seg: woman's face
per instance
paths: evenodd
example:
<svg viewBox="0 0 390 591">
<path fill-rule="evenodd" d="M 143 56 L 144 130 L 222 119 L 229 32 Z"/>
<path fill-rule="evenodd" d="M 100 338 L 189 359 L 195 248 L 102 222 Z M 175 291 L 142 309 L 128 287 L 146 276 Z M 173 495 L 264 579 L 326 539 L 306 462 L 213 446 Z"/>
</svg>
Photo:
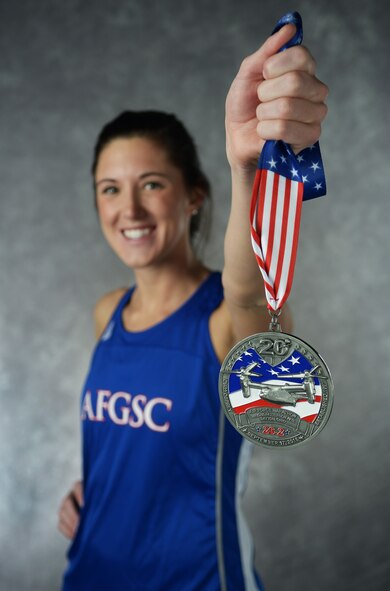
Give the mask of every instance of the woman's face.
<svg viewBox="0 0 390 591">
<path fill-rule="evenodd" d="M 192 211 L 199 205 L 194 192 L 189 191 L 185 184 L 181 171 L 169 161 L 166 151 L 152 140 L 140 137 L 113 139 L 101 152 L 96 170 L 95 181 L 97 205 L 102 229 L 108 243 L 125 264 L 135 269 L 163 263 L 182 260 L 184 254 L 190 248 L 189 237 L 189 223 Z"/>
</svg>

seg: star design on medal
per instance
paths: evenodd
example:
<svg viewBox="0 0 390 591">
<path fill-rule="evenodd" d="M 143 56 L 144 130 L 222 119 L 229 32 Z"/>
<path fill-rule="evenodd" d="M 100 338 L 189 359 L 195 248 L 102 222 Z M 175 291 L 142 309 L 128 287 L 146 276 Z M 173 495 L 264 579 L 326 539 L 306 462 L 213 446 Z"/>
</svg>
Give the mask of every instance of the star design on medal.
<svg viewBox="0 0 390 591">
<path fill-rule="evenodd" d="M 292 355 L 291 359 L 288 360 L 288 362 L 292 363 L 293 366 L 300 363 L 300 359 L 299 357 L 295 357 Z"/>
</svg>

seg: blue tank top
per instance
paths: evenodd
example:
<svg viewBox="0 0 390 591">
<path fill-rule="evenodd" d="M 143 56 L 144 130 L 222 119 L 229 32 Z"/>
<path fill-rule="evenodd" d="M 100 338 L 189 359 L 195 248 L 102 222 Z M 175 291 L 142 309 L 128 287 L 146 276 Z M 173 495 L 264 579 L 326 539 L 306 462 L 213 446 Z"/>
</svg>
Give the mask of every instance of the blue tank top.
<svg viewBox="0 0 390 591">
<path fill-rule="evenodd" d="M 231 591 L 256 590 L 260 587 L 252 568 L 253 555 L 237 502 L 238 486 L 237 475 L 246 463 L 242 439 L 225 418 L 221 410 L 217 388 L 220 364 L 214 352 L 209 333 L 209 316 L 221 303 L 223 296 L 220 273 L 212 273 L 182 306 L 162 322 L 142 332 L 129 332 L 123 326 L 122 311 L 131 298 L 134 288 L 125 293 L 95 349 L 82 395 L 81 408 L 83 452 L 84 505 L 81 511 L 79 528 L 68 553 L 69 564 L 64 576 L 63 591 Z"/>
</svg>

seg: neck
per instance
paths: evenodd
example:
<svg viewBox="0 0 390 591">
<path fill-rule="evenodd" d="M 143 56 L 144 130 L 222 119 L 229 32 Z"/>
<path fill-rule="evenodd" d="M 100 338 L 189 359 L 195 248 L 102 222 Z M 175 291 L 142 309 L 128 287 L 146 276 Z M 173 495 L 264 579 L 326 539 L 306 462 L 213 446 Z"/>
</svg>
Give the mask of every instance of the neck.
<svg viewBox="0 0 390 591">
<path fill-rule="evenodd" d="M 135 312 L 136 309 L 140 314 L 159 313 L 162 315 L 168 314 L 182 304 L 196 289 L 207 276 L 209 272 L 203 264 L 192 255 L 183 265 L 166 263 L 157 267 L 151 267 L 135 270 L 136 288 L 132 299 L 131 306 Z"/>
</svg>

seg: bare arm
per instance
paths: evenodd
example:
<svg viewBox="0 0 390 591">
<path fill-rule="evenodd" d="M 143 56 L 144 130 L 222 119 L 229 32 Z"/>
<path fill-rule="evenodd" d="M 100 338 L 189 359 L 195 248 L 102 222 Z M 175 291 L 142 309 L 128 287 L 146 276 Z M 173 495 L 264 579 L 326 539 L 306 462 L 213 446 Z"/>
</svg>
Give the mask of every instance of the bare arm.
<svg viewBox="0 0 390 591">
<path fill-rule="evenodd" d="M 83 504 L 83 485 L 82 481 L 76 481 L 72 488 L 62 500 L 58 512 L 58 529 L 65 537 L 71 540 L 74 538 L 78 528 L 80 517 L 80 510 Z M 99 339 L 111 317 L 114 310 L 126 289 L 118 289 L 105 295 L 99 299 L 94 308 L 94 321 L 96 338 Z"/>
<path fill-rule="evenodd" d="M 298 152 L 318 140 L 321 130 L 321 123 L 328 111 L 324 102 L 327 95 L 327 87 L 315 77 L 315 61 L 305 47 L 293 47 L 281 53 L 276 52 L 294 35 L 294 25 L 286 25 L 277 33 L 267 39 L 260 49 L 243 61 L 236 77 L 233 81 L 226 100 L 226 131 L 227 153 L 232 175 L 232 203 L 225 239 L 225 263 L 223 273 L 223 281 L 225 293 L 225 302 L 216 315 L 215 328 L 222 332 L 224 325 L 230 327 L 230 338 L 233 342 L 259 331 L 267 329 L 269 322 L 262 279 L 251 247 L 249 213 L 251 196 L 258 156 L 267 139 L 280 139 L 292 145 L 293 151 Z M 288 310 L 283 311 L 283 328 L 289 330 L 290 321 Z"/>
</svg>

